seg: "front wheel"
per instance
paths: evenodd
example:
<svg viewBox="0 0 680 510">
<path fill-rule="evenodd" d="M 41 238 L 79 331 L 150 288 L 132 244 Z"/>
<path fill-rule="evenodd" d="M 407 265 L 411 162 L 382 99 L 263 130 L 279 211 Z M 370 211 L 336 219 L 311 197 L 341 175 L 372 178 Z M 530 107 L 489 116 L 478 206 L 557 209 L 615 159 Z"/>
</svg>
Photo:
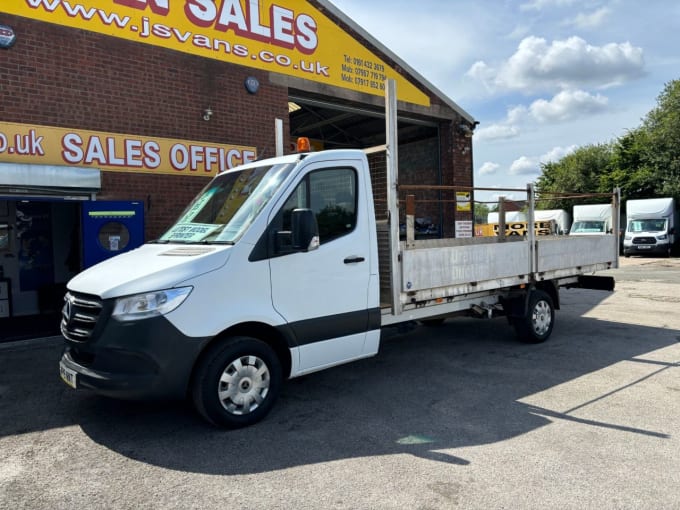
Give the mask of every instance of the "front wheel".
<svg viewBox="0 0 680 510">
<path fill-rule="evenodd" d="M 270 346 L 258 339 L 247 337 L 236 337 L 223 340 L 211 348 L 199 364 L 193 382 L 192 391 L 193 401 L 197 411 L 207 420 L 215 425 L 227 428 L 239 428 L 257 423 L 268 414 L 278 397 L 281 388 L 282 374 L 281 364 L 276 354 Z"/>
<path fill-rule="evenodd" d="M 539 290 L 532 290 L 530 296 L 525 316 L 514 318 L 514 323 L 517 335 L 520 340 L 527 343 L 540 343 L 546 341 L 550 335 L 553 328 L 555 311 L 552 299 L 546 292 Z"/>
</svg>

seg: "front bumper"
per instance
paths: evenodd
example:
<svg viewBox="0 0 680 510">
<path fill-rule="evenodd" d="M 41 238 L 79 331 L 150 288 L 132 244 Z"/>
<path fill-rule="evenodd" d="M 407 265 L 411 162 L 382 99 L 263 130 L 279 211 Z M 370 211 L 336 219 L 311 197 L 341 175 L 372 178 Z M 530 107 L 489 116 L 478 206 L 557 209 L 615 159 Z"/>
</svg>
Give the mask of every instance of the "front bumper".
<svg viewBox="0 0 680 510">
<path fill-rule="evenodd" d="M 98 394 L 123 399 L 167 399 L 184 398 L 194 364 L 209 338 L 186 337 L 164 317 L 159 317 L 132 322 L 120 322 L 109 317 L 110 307 L 105 303 L 91 336 L 83 341 L 74 340 L 65 334 L 65 346 L 60 363 L 64 368 L 75 373 L 75 387 L 93 391 Z M 62 332 L 68 326 L 62 320 Z"/>
<path fill-rule="evenodd" d="M 642 244 L 624 245 L 623 251 L 624 255 L 642 255 L 646 254 L 655 255 L 664 255 L 668 253 L 669 247 L 670 246 L 666 243 L 662 244 Z"/>
</svg>

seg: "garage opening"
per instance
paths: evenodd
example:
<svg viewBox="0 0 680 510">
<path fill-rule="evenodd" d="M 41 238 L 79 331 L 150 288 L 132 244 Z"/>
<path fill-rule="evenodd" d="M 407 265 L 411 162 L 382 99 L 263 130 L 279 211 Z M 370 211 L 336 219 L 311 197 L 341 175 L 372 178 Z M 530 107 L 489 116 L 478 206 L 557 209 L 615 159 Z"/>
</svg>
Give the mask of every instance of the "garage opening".
<svg viewBox="0 0 680 510">
<path fill-rule="evenodd" d="M 360 105 L 347 101 L 325 99 L 308 95 L 290 94 L 289 101 L 290 135 L 293 140 L 303 136 L 319 142 L 323 149 L 364 148 L 385 144 L 385 115 L 383 109 Z M 439 131 L 437 123 L 431 120 L 400 116 L 398 120 L 398 137 L 400 147 L 427 140 L 439 140 Z"/>
<path fill-rule="evenodd" d="M 325 98 L 304 93 L 290 92 L 289 97 L 290 142 L 294 144 L 298 137 L 310 138 L 314 150 L 367 148 L 386 144 L 385 108 L 357 104 L 346 100 Z M 435 120 L 413 116 L 398 115 L 399 169 L 399 182 L 403 184 L 421 184 L 442 185 L 442 178 L 439 125 Z M 416 220 L 419 238 L 441 237 L 444 211 L 441 191 L 431 191 L 419 196 L 421 203 L 425 204 L 420 217 Z M 384 152 L 369 155 L 377 220 L 386 219 L 386 169 Z M 400 200 L 405 200 L 405 196 L 399 196 Z"/>
</svg>

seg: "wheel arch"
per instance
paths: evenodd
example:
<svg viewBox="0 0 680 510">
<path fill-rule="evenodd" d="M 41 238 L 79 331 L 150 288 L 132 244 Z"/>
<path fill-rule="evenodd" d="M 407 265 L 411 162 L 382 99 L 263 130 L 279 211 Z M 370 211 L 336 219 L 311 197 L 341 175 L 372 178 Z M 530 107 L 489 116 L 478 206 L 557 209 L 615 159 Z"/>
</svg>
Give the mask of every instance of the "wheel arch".
<svg viewBox="0 0 680 510">
<path fill-rule="evenodd" d="M 551 280 L 537 281 L 534 285 L 517 292 L 509 298 L 502 299 L 501 302 L 509 318 L 521 317 L 527 314 L 529 301 L 531 293 L 534 289 L 540 290 L 548 294 L 553 303 L 553 307 L 556 311 L 560 309 L 559 289 L 556 283 Z"/>
<path fill-rule="evenodd" d="M 255 338 L 267 344 L 273 349 L 281 364 L 282 372 L 284 379 L 289 378 L 292 367 L 292 360 L 288 341 L 282 332 L 275 327 L 265 323 L 257 322 L 247 322 L 236 324 L 216 335 L 204 346 L 194 362 L 186 390 L 188 395 L 191 391 L 197 369 L 201 364 L 206 356 L 210 355 L 212 350 L 223 340 L 231 337 L 244 336 Z"/>
</svg>

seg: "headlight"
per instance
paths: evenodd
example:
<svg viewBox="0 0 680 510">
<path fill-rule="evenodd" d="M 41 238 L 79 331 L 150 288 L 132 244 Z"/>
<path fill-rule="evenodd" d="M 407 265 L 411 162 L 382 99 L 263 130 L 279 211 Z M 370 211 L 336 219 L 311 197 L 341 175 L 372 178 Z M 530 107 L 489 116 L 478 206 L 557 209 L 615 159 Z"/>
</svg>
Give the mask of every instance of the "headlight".
<svg viewBox="0 0 680 510">
<path fill-rule="evenodd" d="M 138 320 L 166 314 L 177 308 L 186 298 L 190 293 L 193 287 L 182 287 L 184 288 L 170 289 L 134 295 L 117 299 L 112 316 L 119 321 L 127 321 Z"/>
<path fill-rule="evenodd" d="M 624 240 L 628 241 L 632 240 L 632 236 L 628 235 L 625 235 Z"/>
<path fill-rule="evenodd" d="M 668 235 L 666 234 L 661 235 L 657 236 L 657 239 L 660 240 L 664 240 L 668 239 Z"/>
</svg>

